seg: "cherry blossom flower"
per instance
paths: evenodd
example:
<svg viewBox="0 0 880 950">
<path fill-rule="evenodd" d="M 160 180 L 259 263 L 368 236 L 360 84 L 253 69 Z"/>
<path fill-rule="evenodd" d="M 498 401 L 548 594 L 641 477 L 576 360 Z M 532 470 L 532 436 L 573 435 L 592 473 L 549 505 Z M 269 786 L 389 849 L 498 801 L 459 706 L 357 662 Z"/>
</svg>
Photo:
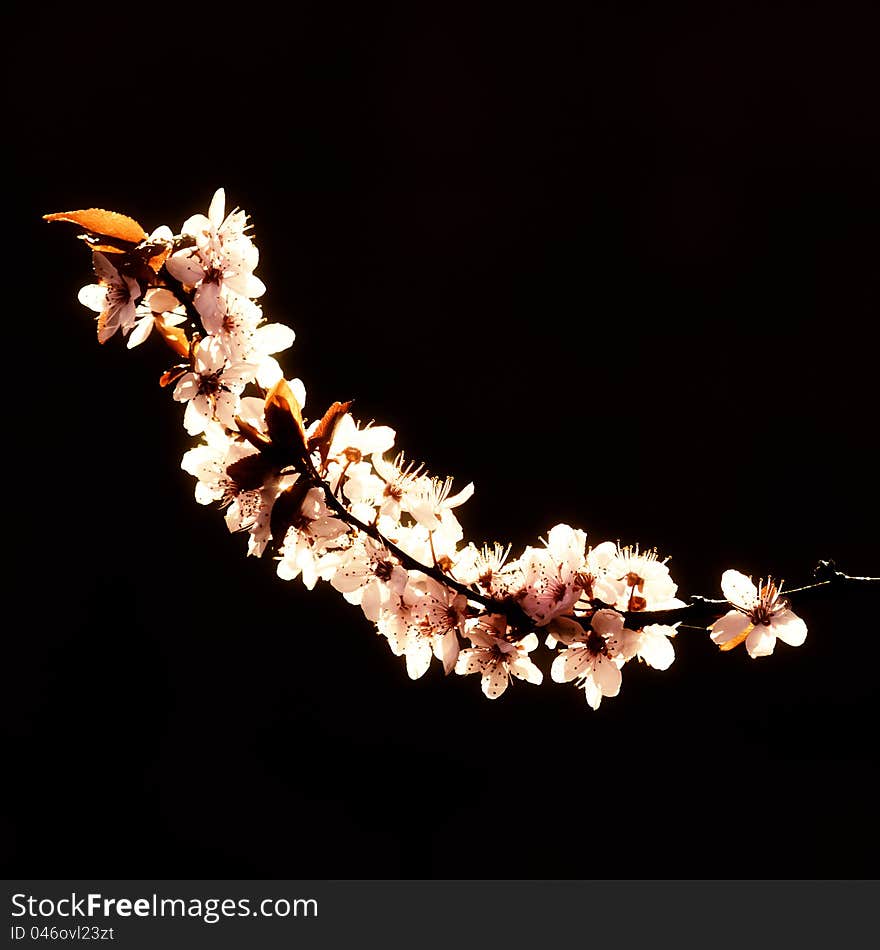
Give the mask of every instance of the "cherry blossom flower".
<svg viewBox="0 0 880 950">
<path fill-rule="evenodd" d="M 581 573 L 585 563 L 586 534 L 561 523 L 550 530 L 545 549 L 528 548 L 520 560 L 523 576 L 523 587 L 514 595 L 522 608 L 540 627 L 555 617 L 569 612 L 581 597 L 584 589 Z"/>
<path fill-rule="evenodd" d="M 274 503 L 280 493 L 293 485 L 299 476 L 295 473 L 282 475 L 269 470 L 263 473 L 258 486 L 246 488 L 237 483 L 230 473 L 236 464 L 247 458 L 256 459 L 260 454 L 250 443 L 233 439 L 232 433 L 217 421 L 209 421 L 202 435 L 203 443 L 192 448 L 185 453 L 180 466 L 196 478 L 195 498 L 201 504 L 219 503 L 225 510 L 224 520 L 230 532 L 248 531 L 248 556 L 262 556 L 271 536 L 271 514 Z M 241 401 L 240 410 L 259 431 L 266 429 L 262 411 L 263 401 L 247 397 Z"/>
<path fill-rule="evenodd" d="M 206 333 L 217 340 L 221 349 L 229 360 L 247 360 L 253 349 L 252 339 L 257 327 L 262 319 L 262 309 L 253 301 L 224 289 L 218 294 L 217 305 L 210 313 L 201 314 L 203 327 Z"/>
<path fill-rule="evenodd" d="M 436 477 L 422 476 L 410 481 L 406 487 L 402 504 L 403 509 L 409 512 L 414 519 L 430 531 L 439 530 L 445 527 L 448 531 L 451 526 L 451 509 L 459 506 L 465 502 L 474 494 L 474 484 L 470 483 L 457 493 L 450 495 L 453 479 L 448 477 L 442 481 Z"/>
<path fill-rule="evenodd" d="M 624 617 L 614 610 L 600 609 L 592 616 L 590 629 L 585 629 L 575 621 L 570 621 L 565 630 L 559 630 L 556 639 L 566 644 L 566 649 L 555 658 L 551 667 L 551 680 L 562 684 L 576 679 L 578 685 L 584 687 L 587 701 L 594 710 L 599 708 L 602 697 L 613 697 L 619 694 L 622 679 L 620 669 L 625 661 L 623 649 L 627 635 L 624 631 Z"/>
<path fill-rule="evenodd" d="M 595 595 L 594 590 L 597 584 L 602 582 L 606 578 L 608 565 L 618 553 L 618 545 L 611 541 L 601 542 L 598 546 L 588 548 L 584 561 L 584 565 L 580 572 L 580 578 L 584 591 L 584 596 L 587 601 L 592 601 Z M 615 590 L 610 596 L 616 596 Z"/>
<path fill-rule="evenodd" d="M 95 251 L 93 255 L 94 270 L 99 282 L 79 289 L 78 298 L 80 303 L 99 314 L 98 321 L 98 339 L 102 344 L 109 339 L 120 329 L 127 333 L 136 323 L 136 307 L 135 302 L 141 295 L 140 285 L 132 278 L 120 273 L 103 252 Z"/>
<path fill-rule="evenodd" d="M 385 546 L 367 537 L 358 537 L 349 548 L 332 552 L 321 560 L 322 572 L 332 568 L 331 585 L 344 596 L 348 602 L 360 605 L 367 619 L 375 623 L 378 619 L 380 612 L 394 596 L 401 597 L 405 591 L 409 577 L 407 572 L 393 557 Z"/>
<path fill-rule="evenodd" d="M 361 509 L 355 515 L 363 520 L 372 520 L 375 514 L 374 508 L 383 501 L 386 484 L 375 472 L 370 459 L 385 452 L 392 447 L 397 433 L 390 427 L 369 425 L 362 428 L 356 423 L 350 413 L 346 412 L 339 419 L 334 429 L 327 451 L 327 479 L 334 492 L 341 477 L 345 476 L 345 493 L 348 499 Z M 310 436 L 318 424 L 317 420 L 307 431 Z"/>
<path fill-rule="evenodd" d="M 224 288 L 218 296 L 216 309 L 201 315 L 204 328 L 209 335 L 218 339 L 229 361 L 247 361 L 255 364 L 254 376 L 261 388 L 270 389 L 283 375 L 275 355 L 289 348 L 295 340 L 295 332 L 285 324 L 264 322 L 262 309 L 253 301 L 232 292 Z"/>
<path fill-rule="evenodd" d="M 236 209 L 225 216 L 225 193 L 222 188 L 215 191 L 207 216 L 199 214 L 190 217 L 183 225 L 182 234 L 194 239 L 194 245 L 174 252 L 165 264 L 173 277 L 188 287 L 195 288 L 193 304 L 203 319 L 213 319 L 218 308 L 222 290 L 229 289 L 247 298 L 259 297 L 265 292 L 265 285 L 252 273 L 258 262 L 258 251 L 246 231 L 249 227 L 246 214 Z"/>
<path fill-rule="evenodd" d="M 254 371 L 254 364 L 242 362 L 227 362 L 222 346 L 216 338 L 208 337 L 197 345 L 191 370 L 182 374 L 178 380 L 173 393 L 174 400 L 187 403 L 184 418 L 184 427 L 191 436 L 202 432 L 210 420 L 215 419 L 231 429 L 235 427 L 234 418 L 237 412 L 238 398 Z"/>
<path fill-rule="evenodd" d="M 506 564 L 511 548 L 510 544 L 505 546 L 495 542 L 491 547 L 485 543 L 480 549 L 471 542 L 458 555 L 454 564 L 454 575 L 458 581 L 466 585 L 478 585 L 483 592 L 489 596 L 499 598 L 507 596 L 514 590 L 521 588 L 523 583 L 523 575 L 518 563 Z"/>
<path fill-rule="evenodd" d="M 640 631 L 636 646 L 636 656 L 649 666 L 658 670 L 667 670 L 674 660 L 676 654 L 670 639 L 676 635 L 677 625 L 650 624 L 646 626 Z"/>
<path fill-rule="evenodd" d="M 247 357 L 247 361 L 256 363 L 255 375 L 257 383 L 264 389 L 271 389 L 283 376 L 282 369 L 275 356 L 292 346 L 295 339 L 295 333 L 289 326 L 277 323 L 265 323 L 257 327 L 251 338 L 251 348 Z"/>
<path fill-rule="evenodd" d="M 373 456 L 372 462 L 377 472 L 386 484 L 383 490 L 383 495 L 379 510 L 380 514 L 389 518 L 396 523 L 400 520 L 402 512 L 402 502 L 411 483 L 420 477 L 423 466 L 410 462 L 405 461 L 403 453 L 398 453 L 393 462 L 386 461 L 380 453 Z"/>
<path fill-rule="evenodd" d="M 137 318 L 128 336 L 127 343 L 127 348 L 131 349 L 143 343 L 149 336 L 157 321 L 161 322 L 168 326 L 177 326 L 186 321 L 186 313 L 184 305 L 179 302 L 173 293 L 164 288 L 149 288 L 145 294 L 143 299 L 136 309 Z"/>
<path fill-rule="evenodd" d="M 396 436 L 395 430 L 387 426 L 368 425 L 362 428 L 356 422 L 351 414 L 346 412 L 339 420 L 334 430 L 327 457 L 343 462 L 355 463 L 384 453 L 393 446 Z"/>
<path fill-rule="evenodd" d="M 639 547 L 618 547 L 613 556 L 608 557 L 608 549 L 604 548 L 601 557 L 594 555 L 594 561 L 602 567 L 591 584 L 593 598 L 622 611 L 655 611 L 679 608 L 685 606 L 684 602 L 674 597 L 678 587 L 672 580 L 666 560 L 661 561 L 655 550 L 640 552 Z"/>
<path fill-rule="evenodd" d="M 426 576 L 425 581 L 425 592 L 412 604 L 411 613 L 413 619 L 423 635 L 431 636 L 434 653 L 443 664 L 444 672 L 448 674 L 453 670 L 459 653 L 460 646 L 458 634 L 463 634 L 467 603 L 466 597 Z"/>
<path fill-rule="evenodd" d="M 543 674 L 527 655 L 538 646 L 538 637 L 532 632 L 517 642 L 507 638 L 507 619 L 500 615 L 485 615 L 468 626 L 466 633 L 473 645 L 460 651 L 454 672 L 463 675 L 479 672 L 481 676 L 481 689 L 488 699 L 496 699 L 505 692 L 512 676 L 537 685 L 543 681 Z"/>
<path fill-rule="evenodd" d="M 427 672 L 432 657 L 436 657 L 442 661 L 442 637 L 435 636 L 434 631 L 418 623 L 412 612 L 412 606 L 419 595 L 408 586 L 402 597 L 394 597 L 381 609 L 377 624 L 379 632 L 385 636 L 394 655 L 405 657 L 407 675 L 412 679 L 418 679 Z"/>
<path fill-rule="evenodd" d="M 371 464 L 365 460 L 357 462 L 348 462 L 344 464 L 334 461 L 330 462 L 327 478 L 332 490 L 336 490 L 339 481 L 344 474 L 344 493 L 351 503 L 351 512 L 362 521 L 372 521 L 376 513 L 376 506 L 380 504 L 385 484 L 375 473 Z"/>
<path fill-rule="evenodd" d="M 734 608 L 714 623 L 711 629 L 711 639 L 724 650 L 729 650 L 745 640 L 746 649 L 750 657 L 755 658 L 773 654 L 777 637 L 790 646 L 800 646 L 805 642 L 807 631 L 806 623 L 790 609 L 788 601 L 781 597 L 781 583 L 778 588 L 770 577 L 756 586 L 752 579 L 735 570 L 727 570 L 722 575 L 721 586 L 725 597 Z"/>
<path fill-rule="evenodd" d="M 380 518 L 379 522 L 385 535 L 402 550 L 423 564 L 439 566 L 445 570 L 451 568 L 457 556 L 457 543 L 460 538 L 460 533 L 448 531 L 449 524 L 445 520 L 441 529 L 432 531 L 420 524 L 405 525 L 395 524 L 389 519 Z"/>
<path fill-rule="evenodd" d="M 349 529 L 345 522 L 330 515 L 320 488 L 310 488 L 304 499 L 299 516 L 287 532 L 282 544 L 277 570 L 278 576 L 287 581 L 301 576 L 306 589 L 313 589 L 320 576 L 330 577 L 331 572 L 322 569 L 319 556 L 329 542 L 348 533 Z"/>
<path fill-rule="evenodd" d="M 207 424 L 203 433 L 203 443 L 188 450 L 181 459 L 181 468 L 197 479 L 194 496 L 199 504 L 206 505 L 228 499 L 236 494 L 234 483 L 227 473 L 229 466 L 245 457 L 258 454 L 256 449 L 246 442 L 233 441 L 228 430 L 217 422 L 212 421 Z"/>
</svg>

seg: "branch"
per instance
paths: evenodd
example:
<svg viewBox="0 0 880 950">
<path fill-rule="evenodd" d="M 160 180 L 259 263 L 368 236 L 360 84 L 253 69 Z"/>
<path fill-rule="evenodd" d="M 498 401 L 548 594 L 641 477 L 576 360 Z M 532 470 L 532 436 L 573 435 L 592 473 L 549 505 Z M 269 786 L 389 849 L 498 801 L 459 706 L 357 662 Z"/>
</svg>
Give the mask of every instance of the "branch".
<svg viewBox="0 0 880 950">
<path fill-rule="evenodd" d="M 535 627 L 534 622 L 514 599 L 510 598 L 502 600 L 488 597 L 453 579 L 438 566 L 429 567 L 401 549 L 381 533 L 376 525 L 364 523 L 352 514 L 339 499 L 325 480 L 321 479 L 309 457 L 304 455 L 303 460 L 307 468 L 307 479 L 323 491 L 327 505 L 335 511 L 343 521 L 374 539 L 392 553 L 405 568 L 420 572 L 484 607 L 489 614 L 502 614 L 517 634 L 516 639 L 524 637 Z"/>
<path fill-rule="evenodd" d="M 542 547 L 528 546 L 514 562 L 507 561 L 510 547 L 460 546 L 461 527 L 452 511 L 471 497 L 472 486 L 450 497 L 451 478 L 443 482 L 387 461 L 381 456 L 394 442 L 394 431 L 367 434 L 348 413 L 351 402 L 333 404 L 307 437 L 300 407 L 306 397 L 303 384 L 280 375 L 273 356 L 293 343 L 292 330 L 267 323 L 257 299 L 267 289 L 253 273 L 258 258 L 245 211 L 225 212 L 225 192 L 219 188 L 197 226 L 205 240 L 191 232 L 161 240 L 165 255 L 156 275 L 143 228 L 127 216 L 92 209 L 48 215 L 46 219 L 71 221 L 93 231 L 93 251 L 110 240 L 117 256 L 92 261 L 99 282 L 81 290 L 80 301 L 97 313 L 106 338 L 139 324 L 129 271 L 148 287 L 165 287 L 179 300 L 194 328 L 194 338 L 152 316 L 167 345 L 189 361 L 162 375 L 160 385 L 175 383 L 173 399 L 187 404 L 183 422 L 190 435 L 205 433 L 204 443 L 187 452 L 182 466 L 199 479 L 202 497 L 222 501 L 230 531 L 249 530 L 249 554 L 282 547 L 277 573 L 288 580 L 300 575 L 310 589 L 320 576 L 361 607 L 397 655 L 406 655 L 407 673 L 415 679 L 425 674 L 434 655 L 447 673 L 480 673 L 484 695 L 495 700 L 514 678 L 538 685 L 544 674 L 527 656 L 541 643 L 536 633 L 547 632 L 547 645 L 555 650 L 549 677 L 556 682 L 576 682 L 592 709 L 619 692 L 623 665 L 636 657 L 661 671 L 674 660 L 673 628 L 707 631 L 723 651 L 743 643 L 752 658 L 772 654 L 777 637 L 795 647 L 805 642 L 806 622 L 789 610 L 790 604 L 880 589 L 880 578 L 848 575 L 826 560 L 816 565 L 812 582 L 784 591 L 769 578 L 756 584 L 740 571 L 727 570 L 720 580 L 725 599 L 695 595 L 683 602 L 676 598 L 677 586 L 657 553 L 608 541 L 587 549 L 584 531 L 563 523 L 553 526 Z M 326 462 L 338 426 L 349 426 L 346 460 L 332 490 Z M 263 400 L 263 423 L 247 422 L 239 413 L 247 386 L 254 386 Z M 167 270 L 167 254 L 187 250 L 186 286 Z M 352 531 L 370 538 L 398 562 L 392 566 L 362 544 L 348 544 Z M 355 456 L 371 463 L 359 474 L 348 471 Z M 200 300 L 201 314 L 194 304 L 196 287 L 211 286 Z M 241 454 L 242 438 L 260 454 Z M 299 474 L 295 486 L 282 487 L 285 476 Z M 428 563 L 422 563 L 402 547 L 418 550 Z M 128 341 L 136 346 L 148 336 L 143 332 Z M 277 379 L 267 394 L 262 380 Z"/>
<path fill-rule="evenodd" d="M 705 629 L 731 606 L 725 598 L 709 598 L 694 594 L 684 607 L 661 611 L 629 611 L 624 614 L 628 622 L 640 625 L 653 624 L 671 624 L 686 620 L 699 623 L 683 625 L 690 629 Z M 836 569 L 833 561 L 822 560 L 813 570 L 813 576 L 821 579 L 812 584 L 781 591 L 782 595 L 789 601 L 795 595 L 798 604 L 802 603 L 805 595 L 807 600 L 813 601 L 833 593 L 835 596 L 844 590 L 851 592 L 855 590 L 865 591 L 880 590 L 880 578 L 848 575 Z"/>
</svg>

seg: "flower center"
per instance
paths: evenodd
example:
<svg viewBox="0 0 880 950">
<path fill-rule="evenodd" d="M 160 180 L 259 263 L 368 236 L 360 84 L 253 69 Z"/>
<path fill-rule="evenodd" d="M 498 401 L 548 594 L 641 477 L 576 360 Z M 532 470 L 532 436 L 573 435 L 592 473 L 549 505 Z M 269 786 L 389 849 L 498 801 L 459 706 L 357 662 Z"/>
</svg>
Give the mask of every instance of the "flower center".
<svg viewBox="0 0 880 950">
<path fill-rule="evenodd" d="M 551 595 L 553 603 L 557 604 L 562 602 L 566 597 L 568 590 L 568 586 L 560 580 L 550 581 L 547 588 L 547 592 Z"/>
<path fill-rule="evenodd" d="M 592 656 L 608 655 L 607 646 L 607 641 L 599 634 L 595 631 L 591 629 L 588 634 L 585 646 Z"/>
<path fill-rule="evenodd" d="M 393 564 L 389 560 L 378 561 L 374 568 L 374 575 L 382 581 L 386 582 L 390 580 L 393 570 Z"/>
<path fill-rule="evenodd" d="M 212 264 L 205 268 L 202 284 L 221 284 L 224 274 L 223 270 L 213 264 Z"/>
<path fill-rule="evenodd" d="M 201 394 L 210 396 L 215 395 L 223 388 L 220 378 L 220 371 L 207 374 L 200 375 L 199 392 Z"/>
</svg>

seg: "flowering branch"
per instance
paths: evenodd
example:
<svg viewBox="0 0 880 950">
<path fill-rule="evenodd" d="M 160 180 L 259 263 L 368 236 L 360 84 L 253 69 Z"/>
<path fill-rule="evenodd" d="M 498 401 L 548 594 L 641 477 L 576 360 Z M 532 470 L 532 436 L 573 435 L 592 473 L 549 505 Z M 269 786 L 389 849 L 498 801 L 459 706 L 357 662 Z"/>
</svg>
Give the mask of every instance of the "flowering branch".
<svg viewBox="0 0 880 950">
<path fill-rule="evenodd" d="M 485 596 L 477 590 L 456 580 L 435 562 L 433 566 L 422 563 L 382 535 L 375 523 L 367 524 L 356 518 L 339 500 L 328 484 L 309 465 L 311 481 L 324 492 L 326 504 L 336 512 L 343 521 L 375 540 L 397 559 L 402 566 L 429 577 L 484 608 L 487 613 L 504 615 L 513 631 L 521 631 L 521 636 L 512 636 L 511 639 L 518 639 L 530 632 L 533 625 L 531 619 L 513 598 L 496 598 Z"/>
<path fill-rule="evenodd" d="M 813 583 L 796 588 L 786 589 L 785 594 L 789 602 L 795 595 L 800 605 L 806 593 L 811 601 L 824 594 L 837 594 L 843 589 L 880 590 L 880 578 L 860 576 L 851 576 L 835 569 L 832 561 L 820 561 L 813 571 L 814 577 L 824 578 Z M 708 598 L 701 595 L 691 595 L 690 602 L 683 607 L 651 613 L 625 614 L 628 620 L 638 621 L 650 618 L 654 622 L 660 623 L 686 619 L 690 620 L 701 619 L 705 622 L 701 625 L 692 629 L 705 629 L 717 618 L 720 611 L 726 609 L 730 602 L 724 598 Z"/>
<path fill-rule="evenodd" d="M 679 598 L 666 561 L 650 551 L 606 541 L 588 548 L 586 532 L 560 523 L 541 542 L 510 560 L 510 546 L 466 543 L 455 510 L 473 495 L 473 484 L 453 495 L 451 478 L 433 478 L 399 454 L 388 458 L 396 433 L 386 426 L 361 425 L 350 415 L 351 402 L 334 402 L 320 418 L 306 423 L 306 387 L 300 379 L 286 379 L 275 356 L 293 345 L 292 329 L 266 321 L 258 301 L 266 289 L 254 272 L 259 259 L 246 213 L 237 209 L 226 214 L 224 191 L 219 189 L 206 214 L 189 216 L 178 235 L 163 225 L 149 234 L 129 216 L 95 209 L 49 214 L 45 219 L 76 224 L 92 253 L 96 282 L 82 288 L 78 299 L 97 314 L 97 338 L 103 344 L 119 332 L 129 348 L 142 344 L 154 330 L 176 358 L 158 380 L 184 408 L 183 426 L 198 442 L 183 456 L 181 467 L 196 478 L 195 497 L 200 504 L 219 504 L 229 530 L 247 534 L 249 556 L 272 555 L 281 579 L 300 578 L 309 590 L 323 579 L 364 612 L 414 679 L 424 675 L 435 657 L 448 675 L 479 672 L 485 696 L 497 699 L 514 677 L 538 685 L 544 674 L 529 656 L 539 645 L 539 633 L 553 654 L 551 680 L 579 684 L 592 708 L 620 691 L 622 667 L 633 658 L 662 670 L 674 661 L 673 639 L 679 629 L 706 629 L 723 652 L 743 643 L 751 657 L 767 656 L 778 640 L 795 647 L 805 641 L 807 626 L 791 609 L 789 597 L 878 587 L 880 579 L 845 575 L 828 562 L 820 562 L 814 583 L 785 592 L 771 578 L 758 582 L 730 569 L 721 576 L 722 598 Z"/>
</svg>

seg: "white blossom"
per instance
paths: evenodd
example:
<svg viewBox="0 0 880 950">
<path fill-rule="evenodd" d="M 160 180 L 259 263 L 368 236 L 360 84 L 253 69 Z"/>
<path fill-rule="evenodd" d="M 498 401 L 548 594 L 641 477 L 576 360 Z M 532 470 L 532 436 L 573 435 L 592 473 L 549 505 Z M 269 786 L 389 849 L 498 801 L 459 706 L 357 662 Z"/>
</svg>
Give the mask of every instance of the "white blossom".
<svg viewBox="0 0 880 950">
<path fill-rule="evenodd" d="M 463 595 L 427 576 L 424 581 L 425 592 L 418 596 L 411 608 L 411 615 L 422 636 L 430 636 L 434 653 L 443 664 L 445 674 L 450 673 L 454 667 L 459 653 L 460 646 L 458 635 L 463 633 L 468 599 Z"/>
<path fill-rule="evenodd" d="M 173 399 L 187 403 L 184 419 L 184 427 L 190 435 L 202 433 L 210 420 L 217 420 L 230 429 L 235 427 L 234 419 L 238 405 L 238 399 L 254 369 L 253 364 L 242 362 L 228 362 L 221 344 L 216 338 L 209 337 L 199 343 L 195 352 L 192 369 L 182 374 L 178 380 L 173 393 Z"/>
<path fill-rule="evenodd" d="M 104 253 L 96 251 L 93 254 L 93 265 L 99 282 L 82 287 L 78 294 L 79 302 L 99 314 L 98 321 L 98 339 L 102 344 L 109 339 L 120 329 L 124 332 L 129 332 L 136 322 L 136 301 L 141 295 L 140 285 L 133 278 L 120 273 Z"/>
<path fill-rule="evenodd" d="M 248 298 L 260 297 L 266 288 L 253 272 L 258 262 L 258 250 L 246 232 L 249 227 L 246 213 L 236 209 L 225 216 L 225 193 L 222 188 L 215 191 L 207 216 L 199 214 L 190 217 L 183 225 L 182 234 L 195 240 L 193 246 L 184 248 L 171 255 L 165 265 L 171 275 L 186 286 L 195 289 L 193 303 L 203 320 L 215 318 L 222 291 L 227 289 Z"/>
<path fill-rule="evenodd" d="M 457 493 L 451 494 L 453 480 L 450 476 L 443 480 L 433 477 L 421 476 L 410 481 L 405 488 L 402 504 L 403 509 L 409 512 L 414 519 L 430 531 L 444 529 L 453 530 L 451 509 L 460 506 L 474 494 L 474 484 L 470 483 Z"/>
<path fill-rule="evenodd" d="M 527 655 L 539 645 L 537 637 L 533 632 L 519 640 L 511 641 L 507 636 L 507 621 L 502 615 L 486 615 L 468 624 L 466 634 L 473 646 L 461 650 L 454 671 L 462 675 L 480 672 L 482 692 L 490 699 L 496 699 L 506 691 L 511 676 L 537 685 L 542 682 L 543 674 Z"/>
<path fill-rule="evenodd" d="M 711 639 L 723 649 L 729 650 L 744 640 L 749 657 L 755 658 L 772 654 L 777 638 L 792 646 L 800 646 L 805 642 L 807 631 L 805 622 L 791 610 L 787 601 L 781 595 L 781 583 L 778 588 L 770 577 L 756 586 L 752 579 L 735 570 L 728 570 L 723 573 L 721 584 L 724 596 L 734 608 L 714 623 L 711 629 Z"/>
<path fill-rule="evenodd" d="M 149 288 L 136 309 L 136 319 L 127 338 L 127 348 L 131 349 L 143 343 L 149 336 L 157 321 L 161 322 L 168 326 L 176 326 L 186 321 L 186 313 L 184 305 L 180 303 L 173 293 L 164 288 Z"/>
<path fill-rule="evenodd" d="M 609 558 L 609 549 L 604 547 L 601 557 L 596 552 L 593 563 L 600 567 L 591 585 L 593 598 L 622 611 L 657 611 L 679 608 L 685 606 L 683 601 L 675 597 L 677 586 L 672 580 L 666 561 L 661 561 L 656 551 L 640 551 L 638 547 L 619 547 Z"/>
<path fill-rule="evenodd" d="M 624 617 L 613 609 L 599 609 L 592 618 L 590 629 L 585 629 L 575 622 L 565 638 L 566 648 L 555 658 L 551 667 L 551 678 L 554 682 L 563 683 L 576 680 L 578 685 L 584 688 L 587 701 L 594 710 L 598 708 L 603 697 L 613 697 L 619 694 L 622 678 L 620 669 L 625 661 L 623 650 L 628 635 L 624 632 Z"/>
<path fill-rule="evenodd" d="M 520 560 L 523 577 L 523 586 L 515 595 L 522 608 L 541 627 L 555 617 L 569 612 L 582 596 L 584 589 L 582 571 L 585 564 L 585 550 L 586 536 L 583 531 L 573 529 L 567 525 L 557 525 L 550 532 L 544 549 L 528 548 Z"/>
<path fill-rule="evenodd" d="M 377 622 L 381 611 L 393 597 L 401 597 L 405 591 L 409 577 L 407 572 L 390 553 L 385 546 L 368 537 L 358 537 L 349 547 L 332 551 L 321 559 L 321 571 L 329 574 L 330 584 L 344 596 L 348 602 L 360 605 L 368 621 Z"/>
<path fill-rule="evenodd" d="M 283 540 L 277 571 L 279 577 L 288 581 L 302 575 L 303 585 L 312 590 L 322 573 L 320 555 L 329 542 L 347 533 L 349 529 L 345 522 L 330 515 L 320 488 L 314 487 L 309 489 L 302 504 L 300 514 L 293 526 L 289 528 Z"/>
</svg>

